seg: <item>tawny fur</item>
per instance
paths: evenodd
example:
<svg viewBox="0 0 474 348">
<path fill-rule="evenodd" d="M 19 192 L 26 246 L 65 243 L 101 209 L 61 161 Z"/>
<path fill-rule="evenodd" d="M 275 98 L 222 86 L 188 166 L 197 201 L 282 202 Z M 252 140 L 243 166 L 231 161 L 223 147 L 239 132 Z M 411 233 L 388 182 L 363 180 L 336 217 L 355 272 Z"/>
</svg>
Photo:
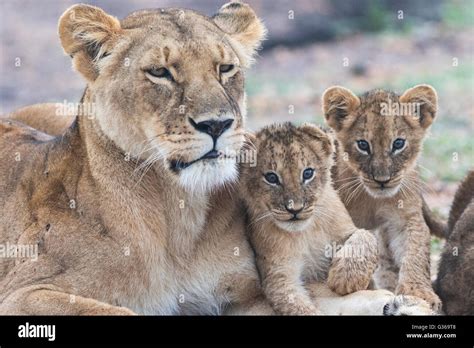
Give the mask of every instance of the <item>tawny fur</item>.
<svg viewBox="0 0 474 348">
<path fill-rule="evenodd" d="M 437 109 L 437 94 L 431 86 L 422 85 L 409 89 L 402 96 L 382 90 L 374 90 L 358 97 L 344 87 L 331 87 L 323 94 L 323 109 L 328 125 L 334 129 L 337 140 L 337 156 L 333 174 L 335 185 L 356 226 L 378 231 L 381 259 L 375 277 L 377 287 L 394 291 L 398 294 L 411 295 L 422 298 L 429 302 L 436 311 L 440 308 L 440 300 L 431 287 L 430 274 L 430 232 L 425 222 L 422 211 L 422 184 L 418 178 L 416 162 L 422 148 L 422 142 L 427 130 L 435 118 Z M 405 146 L 401 151 L 394 151 L 393 142 L 398 138 L 406 139 Z M 358 140 L 366 140 L 370 146 L 369 153 L 365 153 L 359 149 L 357 144 Z M 408 106 L 413 108 L 388 108 L 389 114 L 383 114 L 383 106 L 387 109 L 387 105 Z M 383 186 L 374 180 L 389 181 Z"/>
<path fill-rule="evenodd" d="M 209 18 L 189 10 L 174 9 L 138 11 L 120 22 L 94 6 L 74 5 L 60 18 L 59 33 L 65 52 L 72 56 L 74 68 L 89 81 L 81 105 L 94 105 L 93 115 L 80 113 L 66 133 L 54 138 L 12 120 L 0 120 L 0 244 L 36 245 L 39 253 L 37 259 L 1 258 L 0 263 L 0 314 L 220 314 L 229 311 L 235 313 L 272 313 L 261 293 L 252 252 L 244 233 L 244 221 L 232 185 L 237 175 L 235 165 L 218 161 L 202 161 L 181 172 L 169 169 L 173 160 L 191 161 L 212 149 L 212 138 L 192 128 L 188 118 L 196 120 L 233 118 L 232 127 L 218 139 L 217 148 L 238 151 L 243 141 L 243 121 L 245 113 L 244 79 L 242 69 L 247 66 L 264 32 L 263 25 L 246 4 L 226 5 L 215 17 Z M 169 68 L 174 80 L 154 79 L 147 75 L 148 68 L 162 66 Z M 33 106 L 22 121 L 36 126 Z M 219 64 L 235 64 L 231 72 L 219 74 Z M 46 126 L 45 130 L 53 134 L 62 132 Z M 182 181 L 187 174 L 196 181 Z M 232 32 L 226 32 L 226 23 L 231 26 Z"/>
<path fill-rule="evenodd" d="M 435 288 L 443 303 L 443 311 L 449 315 L 474 315 L 474 170 L 471 170 L 461 184 L 456 192 L 452 205 L 449 218 L 449 227 L 446 244 L 441 259 L 437 278 Z"/>
<path fill-rule="evenodd" d="M 341 296 L 367 288 L 377 263 L 377 243 L 375 238 L 370 232 L 356 228 L 333 187 L 330 178 L 331 158 L 333 149 L 332 142 L 327 134 L 315 126 L 307 125 L 297 127 L 288 123 L 281 125 L 272 125 L 261 130 L 252 141 L 257 152 L 257 166 L 243 165 L 241 181 L 241 195 L 247 206 L 249 215 L 249 236 L 256 254 L 257 263 L 264 291 L 270 302 L 277 313 L 289 315 L 313 315 L 322 313 L 313 302 L 312 298 L 305 288 L 305 284 L 327 281 L 329 287 Z M 279 184 L 271 185 L 264 180 L 264 174 L 270 171 L 279 175 Z M 297 215 L 300 220 L 291 221 L 293 215 L 284 208 L 290 204 L 303 210 Z M 307 168 L 314 168 L 314 177 L 307 182 L 302 179 L 302 173 Z"/>
<path fill-rule="evenodd" d="M 0 265 L 0 313 L 5 314 L 177 314 L 272 314 L 273 310 L 262 294 L 252 251 L 246 237 L 243 208 L 236 198 L 235 183 L 236 167 L 227 163 L 202 161 L 182 171 L 170 170 L 172 161 L 190 161 L 209 151 L 212 140 L 190 127 L 187 117 L 197 120 L 233 118 L 232 128 L 219 138 L 216 147 L 238 151 L 243 140 L 243 124 L 245 109 L 242 68 L 249 66 L 265 30 L 248 5 L 230 3 L 211 19 L 189 10 L 174 9 L 137 11 L 120 22 L 98 8 L 84 5 L 73 6 L 60 18 L 60 36 L 66 53 L 72 56 L 74 68 L 89 81 L 75 120 L 58 119 L 56 106 L 50 104 L 29 107 L 11 115 L 23 123 L 12 120 L 0 120 L 0 243 L 38 246 L 38 258 L 2 258 Z M 358 292 L 341 298 L 320 283 L 308 292 L 318 295 L 318 304 L 328 314 L 382 314 L 384 306 L 392 307 L 398 297 L 384 290 Z M 151 78 L 146 72 L 150 67 L 168 67 L 174 81 Z M 218 64 L 234 64 L 235 68 L 224 74 L 219 74 Z M 33 125 L 56 137 L 45 134 L 24 124 Z M 95 110 L 86 114 L 80 110 Z"/>
<path fill-rule="evenodd" d="M 54 136 L 63 134 L 71 125 L 74 121 L 77 112 L 71 115 L 64 112 L 61 108 L 61 104 L 51 103 L 45 103 L 43 104 L 38 104 L 25 107 L 17 110 L 5 116 L 7 118 L 19 121 L 27 125 L 40 131 Z"/>
</svg>

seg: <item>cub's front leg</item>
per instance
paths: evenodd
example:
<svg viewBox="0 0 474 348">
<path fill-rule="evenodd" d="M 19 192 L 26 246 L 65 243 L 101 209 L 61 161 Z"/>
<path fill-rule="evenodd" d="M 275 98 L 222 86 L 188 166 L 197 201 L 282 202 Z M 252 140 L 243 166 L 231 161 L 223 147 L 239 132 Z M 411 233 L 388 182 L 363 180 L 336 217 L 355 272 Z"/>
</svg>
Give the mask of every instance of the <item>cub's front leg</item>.
<svg viewBox="0 0 474 348">
<path fill-rule="evenodd" d="M 441 302 L 438 296 L 434 292 L 431 285 L 430 272 L 430 232 L 420 213 L 409 217 L 406 224 L 406 228 L 402 231 L 403 235 L 403 243 L 397 244 L 392 244 L 396 250 L 392 250 L 394 255 L 399 255 L 396 259 L 400 264 L 399 280 L 395 292 L 402 295 L 409 295 L 421 298 L 428 302 L 434 311 L 439 311 L 441 307 Z"/>
<path fill-rule="evenodd" d="M 372 233 L 366 230 L 360 229 L 354 232 L 346 241 L 341 249 L 337 251 L 333 258 L 329 271 L 327 284 L 332 290 L 340 295 L 345 295 L 357 291 L 367 289 L 376 268 L 378 260 L 377 239 Z"/>
<path fill-rule="evenodd" d="M 257 258 L 257 263 L 261 277 L 262 285 L 263 290 L 272 307 L 277 314 L 288 315 L 318 315 L 322 313 L 316 308 L 303 285 L 300 279 L 301 270 L 299 269 L 297 261 L 293 259 L 277 260 L 259 255 Z"/>
</svg>

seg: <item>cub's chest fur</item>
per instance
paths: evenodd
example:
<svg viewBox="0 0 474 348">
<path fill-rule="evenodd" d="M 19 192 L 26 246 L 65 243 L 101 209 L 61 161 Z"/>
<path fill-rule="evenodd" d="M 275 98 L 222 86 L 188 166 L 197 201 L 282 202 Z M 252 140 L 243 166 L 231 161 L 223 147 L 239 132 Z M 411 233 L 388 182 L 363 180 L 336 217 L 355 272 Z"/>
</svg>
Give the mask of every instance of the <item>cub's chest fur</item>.
<svg viewBox="0 0 474 348">
<path fill-rule="evenodd" d="M 301 243 L 304 250 L 303 255 L 303 268 L 302 277 L 306 282 L 315 281 L 322 281 L 326 280 L 332 259 L 332 255 L 331 248 L 339 243 L 338 241 L 331 237 L 329 233 L 320 228 L 314 228 L 310 231 L 307 231 L 307 235 L 303 236 Z"/>
</svg>

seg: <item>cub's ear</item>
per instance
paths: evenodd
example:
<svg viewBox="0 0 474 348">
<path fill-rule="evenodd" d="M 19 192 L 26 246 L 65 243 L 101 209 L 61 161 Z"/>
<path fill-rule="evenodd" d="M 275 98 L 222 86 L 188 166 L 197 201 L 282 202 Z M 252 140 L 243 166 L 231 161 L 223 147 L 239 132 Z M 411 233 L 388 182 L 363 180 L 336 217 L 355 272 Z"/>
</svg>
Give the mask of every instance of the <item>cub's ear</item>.
<svg viewBox="0 0 474 348">
<path fill-rule="evenodd" d="M 79 72 L 89 81 L 94 81 L 97 77 L 99 73 L 97 63 L 100 58 L 107 54 L 121 30 L 120 23 L 118 19 L 105 13 L 102 9 L 92 6 L 83 4 L 79 4 L 71 7 L 63 13 L 59 21 L 59 26 L 58 31 L 62 46 L 66 54 L 70 55 L 73 60 L 73 66 Z"/>
<path fill-rule="evenodd" d="M 301 131 L 308 137 L 309 142 L 315 141 L 321 145 L 321 149 L 329 156 L 333 155 L 334 149 L 333 140 L 331 135 L 326 131 L 317 126 L 309 123 L 305 123 L 297 128 Z"/>
<path fill-rule="evenodd" d="M 419 111 L 418 118 L 419 116 L 419 122 L 422 128 L 426 129 L 431 125 L 433 121 L 436 116 L 438 105 L 438 101 L 437 94 L 434 88 L 430 85 L 422 84 L 423 85 L 418 85 L 405 91 L 399 99 L 400 103 L 411 103 L 417 106 L 415 109 Z"/>
<path fill-rule="evenodd" d="M 249 5 L 236 1 L 224 4 L 217 14 L 213 16 L 214 23 L 222 30 L 229 35 L 233 42 L 237 42 L 236 49 L 240 54 L 241 64 L 245 67 L 250 66 L 257 49 L 260 47 L 261 43 L 265 38 L 267 33 L 266 28 Z"/>
<path fill-rule="evenodd" d="M 360 105 L 360 101 L 358 97 L 348 89 L 340 86 L 334 86 L 329 88 L 323 93 L 322 100 L 322 108 L 327 124 L 337 132 L 343 128 L 343 124 L 346 118 Z"/>
</svg>

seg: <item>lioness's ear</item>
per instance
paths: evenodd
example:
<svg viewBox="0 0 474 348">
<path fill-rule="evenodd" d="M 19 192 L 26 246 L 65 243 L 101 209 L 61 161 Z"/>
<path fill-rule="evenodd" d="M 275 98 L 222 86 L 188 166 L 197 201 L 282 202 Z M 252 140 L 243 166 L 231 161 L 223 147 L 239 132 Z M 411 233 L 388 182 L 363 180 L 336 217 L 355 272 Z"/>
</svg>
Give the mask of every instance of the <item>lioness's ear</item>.
<svg viewBox="0 0 474 348">
<path fill-rule="evenodd" d="M 79 72 L 89 81 L 95 80 L 99 73 L 97 64 L 98 60 L 106 54 L 108 49 L 111 49 L 114 41 L 121 29 L 119 20 L 114 17 L 109 15 L 99 8 L 89 5 L 79 4 L 71 7 L 63 13 L 59 21 L 59 26 L 58 31 L 62 46 L 66 54 L 70 55 L 73 59 L 73 66 Z"/>
<path fill-rule="evenodd" d="M 225 4 L 214 17 L 212 18 L 217 26 L 231 37 L 238 45 L 237 49 L 240 53 L 243 66 L 247 67 L 253 62 L 253 57 L 266 35 L 266 28 L 249 5 L 236 1 Z"/>
<path fill-rule="evenodd" d="M 338 86 L 329 87 L 323 94 L 322 99 L 322 106 L 327 124 L 336 131 L 340 131 L 342 129 L 343 123 L 349 114 L 357 108 L 360 104 L 359 98 L 348 89 Z"/>
<path fill-rule="evenodd" d="M 308 136 L 310 140 L 314 140 L 321 144 L 322 149 L 329 157 L 334 151 L 333 142 L 332 138 L 330 134 L 319 127 L 315 125 L 308 123 L 307 122 L 297 128 Z"/>
<path fill-rule="evenodd" d="M 414 105 L 419 114 L 414 116 L 418 116 L 421 127 L 425 129 L 429 127 L 432 123 L 436 115 L 437 109 L 438 107 L 437 94 L 435 90 L 432 86 L 423 84 L 422 85 L 418 85 L 405 91 L 399 99 L 400 103 L 410 103 Z"/>
</svg>

